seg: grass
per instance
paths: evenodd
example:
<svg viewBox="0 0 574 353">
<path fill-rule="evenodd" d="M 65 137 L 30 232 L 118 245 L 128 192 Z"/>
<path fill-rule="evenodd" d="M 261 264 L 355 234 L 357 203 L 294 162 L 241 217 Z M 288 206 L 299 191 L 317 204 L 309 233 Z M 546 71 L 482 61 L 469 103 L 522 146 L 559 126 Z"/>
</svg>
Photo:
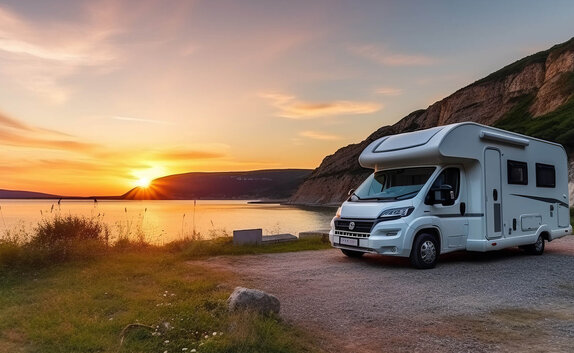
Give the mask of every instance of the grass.
<svg viewBox="0 0 574 353">
<path fill-rule="evenodd" d="M 16 236 L 0 241 L 0 352 L 16 351 L 31 352 L 191 352 L 193 348 L 198 352 L 316 352 L 321 350 L 311 336 L 284 322 L 278 316 L 264 316 L 251 312 L 229 313 L 225 302 L 234 287 L 229 284 L 238 281 L 233 275 L 186 262 L 187 259 L 224 254 L 231 255 L 319 249 L 329 246 L 317 238 L 275 245 L 233 247 L 229 238 L 220 238 L 213 241 L 188 240 L 161 246 L 153 246 L 139 241 L 131 242 L 125 239 L 114 244 L 107 243 L 105 228 L 72 216 L 71 218 L 57 219 L 38 226 L 33 234 L 23 241 Z"/>
<path fill-rule="evenodd" d="M 293 242 L 289 242 L 264 245 L 250 245 L 234 246 L 232 242 L 232 238 L 229 237 L 225 238 L 219 238 L 211 240 L 185 241 L 179 242 L 173 242 L 165 247 L 180 254 L 183 258 L 192 259 L 223 255 L 240 255 L 273 253 L 313 250 L 318 250 L 331 248 L 330 244 L 326 241 L 321 239 L 321 237 L 314 237 L 303 239 Z"/>
</svg>

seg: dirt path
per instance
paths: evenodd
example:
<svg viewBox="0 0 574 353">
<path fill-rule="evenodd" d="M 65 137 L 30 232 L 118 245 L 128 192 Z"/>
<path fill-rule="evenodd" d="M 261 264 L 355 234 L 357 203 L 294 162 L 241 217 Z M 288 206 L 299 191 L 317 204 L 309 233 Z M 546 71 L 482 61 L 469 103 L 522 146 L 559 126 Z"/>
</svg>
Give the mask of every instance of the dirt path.
<svg viewBox="0 0 574 353">
<path fill-rule="evenodd" d="M 349 259 L 336 250 L 235 257 L 218 257 L 201 262 L 212 267 L 230 270 L 238 274 L 241 282 L 233 284 L 262 289 L 277 296 L 281 302 L 281 315 L 287 320 L 316 334 L 328 352 L 565 352 L 574 347 L 574 235 L 547 244 L 544 256 L 529 256 L 516 249 L 484 254 L 462 253 L 443 255 L 436 269 L 423 271 L 410 268 L 407 259 L 368 255 L 361 259 Z"/>
</svg>

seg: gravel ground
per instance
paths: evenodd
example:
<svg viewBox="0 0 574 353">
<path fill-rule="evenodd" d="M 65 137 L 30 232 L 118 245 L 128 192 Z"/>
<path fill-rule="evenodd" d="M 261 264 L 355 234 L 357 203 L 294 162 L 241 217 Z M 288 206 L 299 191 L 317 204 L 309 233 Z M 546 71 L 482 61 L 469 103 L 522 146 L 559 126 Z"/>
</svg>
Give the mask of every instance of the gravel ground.
<svg viewBox="0 0 574 353">
<path fill-rule="evenodd" d="M 287 321 L 305 329 L 317 337 L 323 348 L 328 352 L 571 352 L 574 348 L 574 236 L 569 236 L 546 244 L 544 256 L 530 256 L 515 248 L 491 253 L 468 253 L 464 252 L 442 255 L 435 270 L 416 270 L 410 267 L 407 259 L 368 255 L 360 259 L 349 259 L 336 249 L 331 250 L 234 257 L 217 257 L 201 262 L 212 267 L 232 271 L 238 274 L 236 285 L 259 288 L 275 295 L 281 300 L 281 316 Z"/>
</svg>

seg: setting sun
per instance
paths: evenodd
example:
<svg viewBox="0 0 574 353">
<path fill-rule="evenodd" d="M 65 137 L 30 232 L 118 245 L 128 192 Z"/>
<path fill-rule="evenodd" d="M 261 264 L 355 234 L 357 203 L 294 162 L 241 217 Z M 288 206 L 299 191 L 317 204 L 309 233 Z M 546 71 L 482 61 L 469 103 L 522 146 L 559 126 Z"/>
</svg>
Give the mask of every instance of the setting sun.
<svg viewBox="0 0 574 353">
<path fill-rule="evenodd" d="M 144 188 L 148 188 L 152 185 L 153 180 L 169 174 L 167 170 L 163 166 L 155 165 L 151 167 L 146 169 L 135 170 L 131 172 L 132 178 L 131 185 L 134 187 Z"/>
<path fill-rule="evenodd" d="M 148 178 L 141 178 L 137 180 L 135 184 L 137 187 L 146 188 L 150 186 L 151 182 L 152 181 Z"/>
</svg>

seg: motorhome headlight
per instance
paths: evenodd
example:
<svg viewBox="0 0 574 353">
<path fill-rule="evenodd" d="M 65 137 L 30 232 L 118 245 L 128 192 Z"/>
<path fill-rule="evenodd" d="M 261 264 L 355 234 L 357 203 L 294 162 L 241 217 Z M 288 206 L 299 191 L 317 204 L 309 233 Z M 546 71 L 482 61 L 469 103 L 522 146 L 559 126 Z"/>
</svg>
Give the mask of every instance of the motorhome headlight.
<svg viewBox="0 0 574 353">
<path fill-rule="evenodd" d="M 338 218 L 342 217 L 341 216 L 342 207 L 339 207 L 336 212 L 336 213 L 335 217 Z"/>
<path fill-rule="evenodd" d="M 382 212 L 378 217 L 384 219 L 389 218 L 398 218 L 405 217 L 409 215 L 413 212 L 414 208 L 415 207 L 402 207 L 404 208 L 400 208 L 388 209 Z"/>
</svg>

